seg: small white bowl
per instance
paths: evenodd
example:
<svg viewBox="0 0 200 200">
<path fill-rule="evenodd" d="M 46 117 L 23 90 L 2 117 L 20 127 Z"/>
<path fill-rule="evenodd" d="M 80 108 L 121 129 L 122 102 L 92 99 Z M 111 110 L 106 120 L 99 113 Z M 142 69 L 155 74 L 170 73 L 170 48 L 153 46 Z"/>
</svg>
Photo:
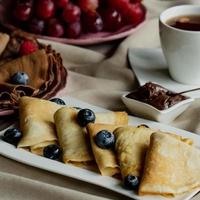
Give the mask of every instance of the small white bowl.
<svg viewBox="0 0 200 200">
<path fill-rule="evenodd" d="M 189 98 L 178 103 L 167 109 L 163 110 L 159 110 L 156 108 L 146 103 L 144 103 L 140 101 L 125 97 L 125 96 L 130 93 L 125 93 L 127 94 L 122 95 L 121 99 L 129 110 L 130 110 L 131 113 L 137 116 L 152 120 L 159 121 L 157 122 L 169 123 L 175 119 L 177 117 L 190 106 L 190 105 L 194 100 L 193 98 L 187 97 Z"/>
</svg>

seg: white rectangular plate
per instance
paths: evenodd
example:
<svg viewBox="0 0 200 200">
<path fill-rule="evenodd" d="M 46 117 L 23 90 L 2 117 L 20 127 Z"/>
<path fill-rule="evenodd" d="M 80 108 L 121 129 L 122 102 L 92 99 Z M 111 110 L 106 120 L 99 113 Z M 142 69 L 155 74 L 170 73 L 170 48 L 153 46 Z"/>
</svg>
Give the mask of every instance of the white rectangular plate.
<svg viewBox="0 0 200 200">
<path fill-rule="evenodd" d="M 24 150 L 17 149 L 12 145 L 0 140 L 0 154 L 4 156 L 22 163 L 42 169 L 76 179 L 97 185 L 108 189 L 124 195 L 131 198 L 141 200 L 165 200 L 169 198 L 165 198 L 160 196 L 145 196 L 141 197 L 132 191 L 125 190 L 122 186 L 121 181 L 111 177 L 102 176 L 94 172 L 83 169 L 52 160 L 39 156 L 33 154 Z M 129 117 L 129 124 L 132 125 L 146 124 L 151 127 L 163 130 L 163 131 L 174 132 L 184 137 L 192 138 L 198 148 L 200 145 L 200 137 L 192 133 L 162 124 L 130 116 Z M 107 112 L 108 110 L 95 106 L 91 105 L 70 97 L 64 97 L 62 98 L 68 106 L 74 106 L 84 108 L 89 108 L 96 112 Z M 193 190 L 195 191 L 182 195 L 178 196 L 174 198 L 170 198 L 174 200 L 187 200 L 194 196 L 199 190 Z M 6 130 L 0 132 L 0 134 L 4 134 L 2 133 Z"/>
</svg>

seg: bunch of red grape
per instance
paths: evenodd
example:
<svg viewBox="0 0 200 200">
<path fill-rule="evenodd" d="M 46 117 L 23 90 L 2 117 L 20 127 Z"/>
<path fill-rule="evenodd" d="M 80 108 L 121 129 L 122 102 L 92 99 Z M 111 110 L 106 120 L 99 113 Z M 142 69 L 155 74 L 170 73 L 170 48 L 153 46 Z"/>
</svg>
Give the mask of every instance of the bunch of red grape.
<svg viewBox="0 0 200 200">
<path fill-rule="evenodd" d="M 13 16 L 13 20 L 17 26 L 29 32 L 42 35 L 46 35 L 54 37 L 60 37 L 75 38 L 79 37 L 82 33 L 94 33 L 104 31 L 114 32 L 118 30 L 122 27 L 126 25 L 131 25 L 134 27 L 143 21 L 145 17 L 145 9 L 140 0 L 17 0 L 14 9 Z"/>
</svg>

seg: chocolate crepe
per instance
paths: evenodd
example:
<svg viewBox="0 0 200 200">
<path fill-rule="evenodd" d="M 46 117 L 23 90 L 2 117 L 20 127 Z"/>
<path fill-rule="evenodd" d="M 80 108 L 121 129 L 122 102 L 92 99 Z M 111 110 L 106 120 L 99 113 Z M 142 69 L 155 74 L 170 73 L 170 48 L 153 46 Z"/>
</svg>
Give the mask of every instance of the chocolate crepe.
<svg viewBox="0 0 200 200">
<path fill-rule="evenodd" d="M 24 34 L 18 31 L 16 31 L 10 34 L 10 39 L 5 49 L 0 56 L 0 113 L 8 113 L 5 111 L 12 110 L 16 110 L 18 107 L 18 101 L 21 96 L 28 96 L 37 97 L 41 98 L 48 99 L 54 96 L 59 90 L 65 86 L 67 76 L 67 72 L 62 63 L 62 59 L 60 55 L 56 51 L 52 49 L 50 45 L 48 46 L 42 44 L 37 42 L 38 41 L 27 34 Z M 22 41 L 26 39 L 31 40 L 37 44 L 39 48 L 37 51 L 28 55 L 22 56 L 19 55 L 19 49 Z M 19 71 L 26 72 L 29 76 L 29 81 L 28 85 L 16 85 L 11 83 L 10 80 L 11 76 Z"/>
</svg>

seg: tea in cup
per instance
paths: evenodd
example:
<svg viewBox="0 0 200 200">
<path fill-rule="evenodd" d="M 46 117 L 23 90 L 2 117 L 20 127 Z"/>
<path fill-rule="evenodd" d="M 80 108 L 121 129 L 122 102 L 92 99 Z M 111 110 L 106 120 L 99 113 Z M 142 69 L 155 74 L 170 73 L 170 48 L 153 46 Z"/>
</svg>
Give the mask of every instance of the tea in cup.
<svg viewBox="0 0 200 200">
<path fill-rule="evenodd" d="M 169 67 L 169 72 L 171 76 L 175 81 L 180 82 L 185 84 L 198 85 L 200 84 L 200 5 L 182 5 L 178 6 L 172 7 L 166 10 L 160 15 L 159 24 L 160 36 L 161 44 L 163 51 Z"/>
</svg>

